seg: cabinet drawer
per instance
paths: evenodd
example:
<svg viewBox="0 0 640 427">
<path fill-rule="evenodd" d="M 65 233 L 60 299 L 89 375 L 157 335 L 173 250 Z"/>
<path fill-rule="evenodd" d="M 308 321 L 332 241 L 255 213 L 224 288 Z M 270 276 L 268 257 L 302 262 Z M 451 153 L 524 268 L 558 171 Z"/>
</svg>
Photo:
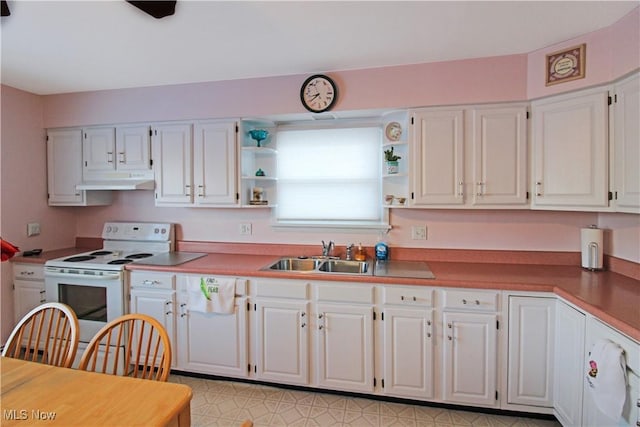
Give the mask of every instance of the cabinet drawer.
<svg viewBox="0 0 640 427">
<path fill-rule="evenodd" d="M 175 274 L 167 273 L 139 272 L 132 272 L 130 276 L 130 287 L 135 288 L 169 289 L 175 289 Z"/>
<path fill-rule="evenodd" d="M 14 278 L 20 280 L 44 280 L 44 266 L 40 264 L 19 264 L 15 263 L 17 264 L 13 264 L 13 270 Z"/>
<path fill-rule="evenodd" d="M 433 289 L 429 288 L 417 287 L 419 286 L 411 287 L 385 286 L 383 289 L 383 304 L 415 305 L 420 306 L 433 306 Z"/>
<path fill-rule="evenodd" d="M 357 286 L 346 284 L 318 284 L 316 291 L 317 301 L 347 302 L 372 304 L 374 300 L 373 286 Z"/>
<path fill-rule="evenodd" d="M 260 280 L 256 282 L 256 297 L 263 297 L 286 298 L 304 299 L 308 299 L 308 291 L 309 283 L 302 281 L 266 281 Z"/>
<path fill-rule="evenodd" d="M 469 291 L 447 290 L 443 292 L 443 309 L 459 309 L 477 311 L 497 311 L 498 307 L 499 293 L 495 292 Z"/>
</svg>

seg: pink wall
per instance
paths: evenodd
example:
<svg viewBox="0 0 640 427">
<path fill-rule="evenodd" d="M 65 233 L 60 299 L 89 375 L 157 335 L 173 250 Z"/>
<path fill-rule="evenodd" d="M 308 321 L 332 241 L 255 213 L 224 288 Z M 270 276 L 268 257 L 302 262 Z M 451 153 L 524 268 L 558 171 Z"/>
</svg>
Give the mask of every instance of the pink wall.
<svg viewBox="0 0 640 427">
<path fill-rule="evenodd" d="M 529 100 L 591 86 L 605 84 L 640 68 L 640 6 L 611 26 L 561 43 L 530 52 L 528 56 L 527 83 L 527 94 Z M 585 78 L 545 87 L 545 60 L 547 54 L 566 48 L 578 45 L 586 42 L 586 63 Z"/>
<path fill-rule="evenodd" d="M 246 117 L 306 112 L 299 101 L 299 88 L 307 75 L 288 76 L 117 90 L 51 95 L 44 97 L 44 119 L 46 127 L 58 127 L 95 124 L 229 117 Z M 339 86 L 339 98 L 335 111 L 387 108 L 401 108 L 432 105 L 517 101 L 526 99 L 526 83 L 522 78 L 526 73 L 527 65 L 526 54 L 496 57 L 330 73 Z"/>
<path fill-rule="evenodd" d="M 76 216 L 78 211 L 72 208 L 51 208 L 47 206 L 46 150 L 44 125 L 42 116 L 43 108 L 43 98 L 38 96 L 6 86 L 0 86 L 2 127 L 0 145 L 1 159 L 0 204 L 0 234 L 2 238 L 15 244 L 22 250 L 37 248 L 50 249 L 73 246 L 76 232 Z M 3 303 L 0 316 L 2 337 L 6 337 L 10 331 L 13 324 L 13 304 L 4 302 L 14 300 L 11 288 L 11 264 L 6 262 L 0 265 L 1 275 L 0 299 Z M 39 222 L 43 232 L 39 236 L 26 237 L 26 231 L 28 222 Z"/>
</svg>

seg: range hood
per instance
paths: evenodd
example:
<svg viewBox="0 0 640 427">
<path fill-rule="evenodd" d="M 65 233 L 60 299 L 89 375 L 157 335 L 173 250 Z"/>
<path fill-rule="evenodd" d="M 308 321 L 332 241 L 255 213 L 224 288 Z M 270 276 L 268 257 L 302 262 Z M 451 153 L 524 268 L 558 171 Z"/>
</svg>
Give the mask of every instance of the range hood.
<svg viewBox="0 0 640 427">
<path fill-rule="evenodd" d="M 86 181 L 80 184 L 76 185 L 76 190 L 152 190 L 155 188 L 155 184 L 154 180 L 148 180 L 104 180 Z"/>
</svg>

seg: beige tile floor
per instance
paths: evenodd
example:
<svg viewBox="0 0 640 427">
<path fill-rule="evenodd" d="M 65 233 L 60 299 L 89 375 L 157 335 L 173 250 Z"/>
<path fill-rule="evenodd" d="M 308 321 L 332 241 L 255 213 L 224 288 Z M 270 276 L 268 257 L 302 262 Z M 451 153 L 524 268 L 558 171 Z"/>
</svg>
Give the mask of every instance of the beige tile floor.
<svg viewBox="0 0 640 427">
<path fill-rule="evenodd" d="M 426 426 L 539 427 L 554 427 L 561 426 L 557 421 L 499 415 L 389 402 L 324 393 L 293 390 L 256 384 L 205 379 L 171 374 L 169 381 L 186 384 L 193 388 L 193 398 L 191 404 L 191 419 L 193 427 L 218 426 L 239 426 L 246 419 L 251 419 L 256 427 L 265 426 Z"/>
</svg>

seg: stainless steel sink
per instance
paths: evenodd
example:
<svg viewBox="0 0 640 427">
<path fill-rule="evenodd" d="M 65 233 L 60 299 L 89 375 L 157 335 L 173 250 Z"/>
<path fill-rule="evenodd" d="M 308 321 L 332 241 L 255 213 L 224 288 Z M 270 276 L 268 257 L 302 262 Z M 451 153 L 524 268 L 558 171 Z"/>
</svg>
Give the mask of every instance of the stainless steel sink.
<svg viewBox="0 0 640 427">
<path fill-rule="evenodd" d="M 323 257 L 321 258 L 304 258 L 285 257 L 261 269 L 266 271 L 306 272 L 340 274 L 363 275 L 373 275 L 373 270 L 369 262 L 365 261 L 349 261 Z"/>
<path fill-rule="evenodd" d="M 319 259 L 301 258 L 282 258 L 277 261 L 268 267 L 269 270 L 286 271 L 312 271 L 317 269 L 323 261 Z"/>
<path fill-rule="evenodd" d="M 369 263 L 365 261 L 358 261 L 336 260 L 327 260 L 319 266 L 318 270 L 323 272 L 334 273 L 361 274 L 369 274 Z"/>
</svg>

